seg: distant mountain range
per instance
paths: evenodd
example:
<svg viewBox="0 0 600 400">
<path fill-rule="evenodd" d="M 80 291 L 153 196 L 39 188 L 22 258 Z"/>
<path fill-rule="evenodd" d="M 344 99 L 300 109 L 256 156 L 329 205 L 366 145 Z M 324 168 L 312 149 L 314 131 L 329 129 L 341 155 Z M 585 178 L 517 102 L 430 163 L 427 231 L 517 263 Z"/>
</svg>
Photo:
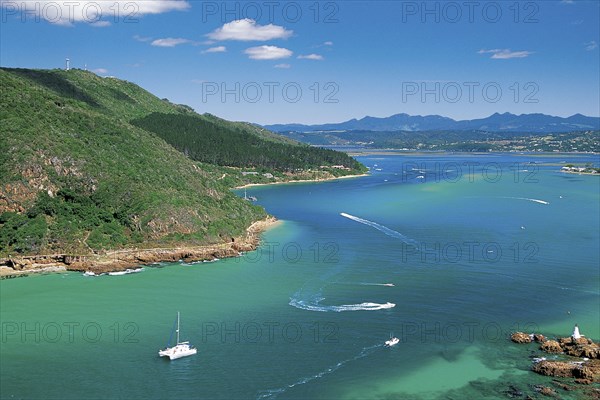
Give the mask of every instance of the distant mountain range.
<svg viewBox="0 0 600 400">
<path fill-rule="evenodd" d="M 496 113 L 486 118 L 460 121 L 437 115 L 415 116 L 402 113 L 382 118 L 367 116 L 359 120 L 355 119 L 339 123 L 330 123 L 318 125 L 284 124 L 266 125 L 265 128 L 276 132 L 286 132 L 347 131 L 359 130 L 370 131 L 427 131 L 450 130 L 460 131 L 473 130 L 495 132 L 513 132 L 544 133 L 595 130 L 600 130 L 600 118 L 585 116 L 581 114 L 576 114 L 566 118 L 541 114 L 525 114 L 517 115 L 509 113 Z"/>
</svg>

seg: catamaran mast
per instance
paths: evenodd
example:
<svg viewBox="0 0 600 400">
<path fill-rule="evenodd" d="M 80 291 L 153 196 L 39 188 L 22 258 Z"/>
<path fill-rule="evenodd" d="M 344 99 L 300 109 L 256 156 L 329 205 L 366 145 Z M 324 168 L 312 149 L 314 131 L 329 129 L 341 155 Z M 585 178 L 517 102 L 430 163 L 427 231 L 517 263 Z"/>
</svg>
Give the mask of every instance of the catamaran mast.
<svg viewBox="0 0 600 400">
<path fill-rule="evenodd" d="M 180 324 L 180 313 L 178 310 L 177 315 L 177 331 L 176 329 L 177 336 L 177 340 L 176 344 L 179 344 L 180 340 L 179 334 Z"/>
</svg>

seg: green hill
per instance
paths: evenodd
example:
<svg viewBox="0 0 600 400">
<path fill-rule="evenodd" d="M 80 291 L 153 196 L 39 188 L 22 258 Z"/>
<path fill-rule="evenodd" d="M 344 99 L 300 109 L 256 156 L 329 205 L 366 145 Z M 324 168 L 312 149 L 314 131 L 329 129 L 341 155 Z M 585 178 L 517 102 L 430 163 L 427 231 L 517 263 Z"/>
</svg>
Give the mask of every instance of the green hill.
<svg viewBox="0 0 600 400">
<path fill-rule="evenodd" d="M 134 125 L 155 133 L 169 143 L 193 159 L 202 162 L 225 166 L 263 168 L 273 169 L 279 171 L 291 172 L 299 170 L 307 170 L 316 167 L 334 165 L 343 165 L 355 173 L 361 170 L 358 162 L 345 154 L 331 150 L 303 145 L 291 145 L 281 141 L 276 141 L 256 135 L 245 127 L 239 126 L 232 126 L 216 120 L 208 120 L 198 115 L 188 115 L 161 113 L 153 113 L 145 117 L 131 121 Z"/>
<path fill-rule="evenodd" d="M 170 245 L 176 243 L 204 244 L 215 243 L 240 234 L 254 221 L 266 217 L 265 211 L 232 194 L 229 185 L 241 183 L 238 178 L 221 179 L 233 169 L 195 162 L 154 133 L 144 129 L 142 122 L 157 115 L 196 122 L 191 124 L 197 135 L 242 135 L 263 146 L 311 149 L 249 124 L 231 123 L 209 115 L 197 115 L 191 108 L 162 100 L 134 84 L 113 78 L 102 78 L 85 71 L 0 69 L 0 120 L 0 255 L 60 252 L 82 254 L 131 245 L 140 246 Z M 212 149 L 217 160 L 226 160 L 224 147 L 217 146 Z M 316 156 L 313 166 L 327 164 L 325 159 Z M 248 166 L 262 165 L 248 162 Z"/>
</svg>

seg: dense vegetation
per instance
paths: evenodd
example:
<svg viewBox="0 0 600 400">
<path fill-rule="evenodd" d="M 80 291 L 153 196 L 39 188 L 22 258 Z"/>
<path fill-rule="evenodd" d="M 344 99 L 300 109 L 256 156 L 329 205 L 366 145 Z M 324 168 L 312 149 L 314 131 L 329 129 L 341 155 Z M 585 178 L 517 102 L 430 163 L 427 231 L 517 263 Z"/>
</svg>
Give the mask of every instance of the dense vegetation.
<svg viewBox="0 0 600 400">
<path fill-rule="evenodd" d="M 60 252 L 81 254 L 127 246 L 145 247 L 185 243 L 202 244 L 219 242 L 241 233 L 252 222 L 267 215 L 264 210 L 241 199 L 230 191 L 231 185 L 243 183 L 240 170 L 196 162 L 167 143 L 156 134 L 143 129 L 140 121 L 161 116 L 183 121 L 195 132 L 205 134 L 220 144 L 229 143 L 229 135 L 242 137 L 258 146 L 290 149 L 290 155 L 298 148 L 311 160 L 302 167 L 314 167 L 329 163 L 319 150 L 313 150 L 250 124 L 228 122 L 210 115 L 198 115 L 188 107 L 162 100 L 131 83 L 112 78 L 101 78 L 90 72 L 78 70 L 65 71 L 57 70 L 49 71 L 1 68 L 0 73 L 0 120 L 0 255 Z M 212 146 L 213 162 L 227 160 L 228 147 Z M 275 164 L 263 158 L 263 164 L 249 162 L 246 166 Z M 254 179 L 265 179 L 262 174 Z"/>
<path fill-rule="evenodd" d="M 344 153 L 301 145 L 290 146 L 289 144 L 264 139 L 239 127 L 232 128 L 217 121 L 203 119 L 196 115 L 189 115 L 158 113 L 153 113 L 143 118 L 132 121 L 137 126 L 153 132 L 194 160 L 225 166 L 264 168 L 290 172 L 324 166 L 337 165 L 349 168 L 358 173 L 361 169 L 361 165 L 355 160 Z"/>
</svg>

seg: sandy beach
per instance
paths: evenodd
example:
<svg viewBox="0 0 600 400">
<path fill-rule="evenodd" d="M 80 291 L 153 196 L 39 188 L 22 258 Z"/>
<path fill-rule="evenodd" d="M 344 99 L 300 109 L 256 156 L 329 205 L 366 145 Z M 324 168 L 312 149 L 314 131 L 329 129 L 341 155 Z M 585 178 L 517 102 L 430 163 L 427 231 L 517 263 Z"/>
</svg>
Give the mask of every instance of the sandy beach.
<svg viewBox="0 0 600 400">
<path fill-rule="evenodd" d="M 232 189 L 241 189 L 251 187 L 260 186 L 277 185 L 284 184 L 305 183 L 309 183 L 330 181 L 343 179 L 356 178 L 370 175 L 367 173 L 364 174 L 350 175 L 338 177 L 325 178 L 317 179 L 307 179 L 286 181 L 263 183 L 253 183 L 235 187 Z"/>
</svg>

